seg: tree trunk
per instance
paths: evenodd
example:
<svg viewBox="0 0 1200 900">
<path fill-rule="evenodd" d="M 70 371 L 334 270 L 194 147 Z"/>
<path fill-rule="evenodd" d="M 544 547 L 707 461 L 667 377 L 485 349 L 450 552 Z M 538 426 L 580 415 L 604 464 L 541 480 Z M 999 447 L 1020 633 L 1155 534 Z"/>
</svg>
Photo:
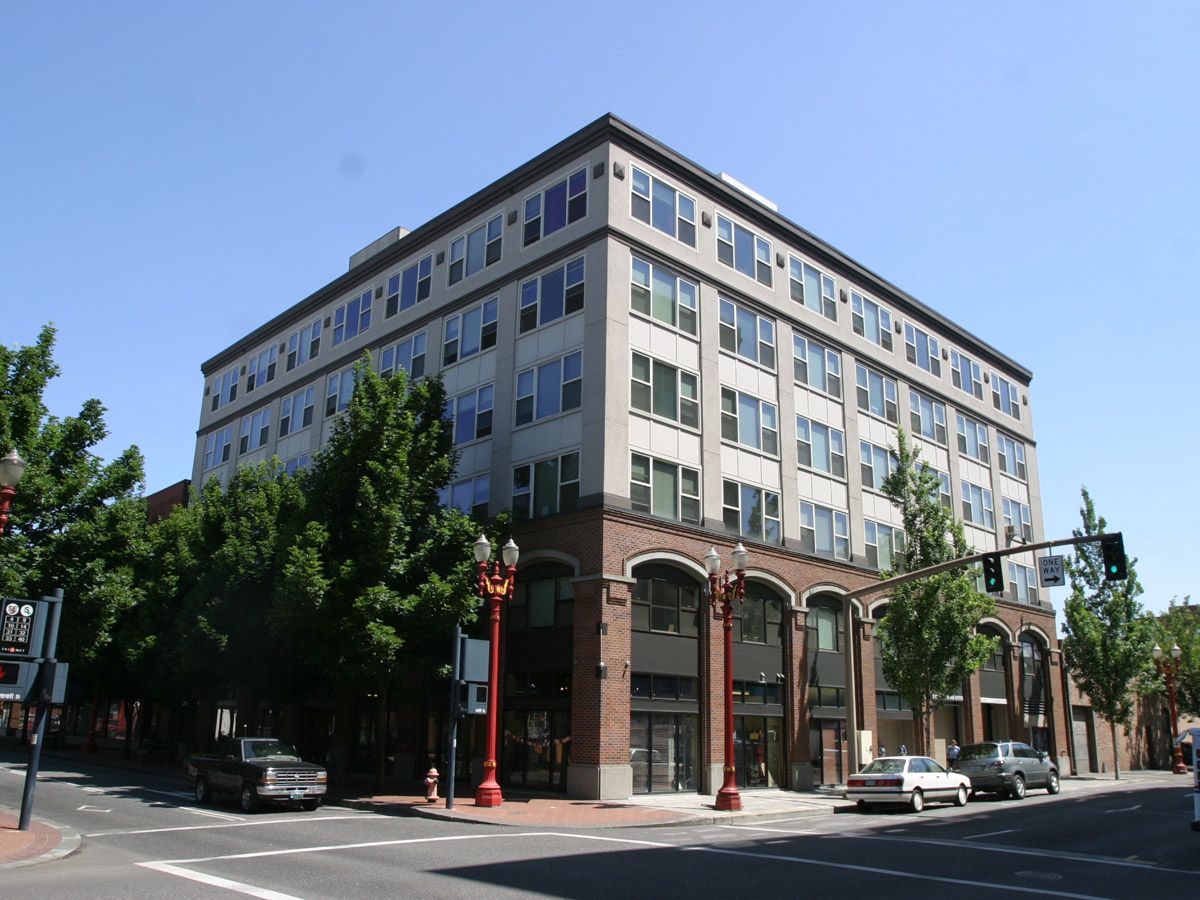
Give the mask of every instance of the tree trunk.
<svg viewBox="0 0 1200 900">
<path fill-rule="evenodd" d="M 91 701 L 88 731 L 83 748 L 84 753 L 99 753 L 99 748 L 97 742 L 97 721 L 99 713 L 99 697 L 94 694 Z"/>
<path fill-rule="evenodd" d="M 1120 780 L 1119 748 L 1117 741 L 1117 731 L 1115 722 L 1110 722 L 1110 731 L 1113 750 L 1114 772 L 1114 780 Z"/>
<path fill-rule="evenodd" d="M 387 693 L 386 688 L 381 688 L 378 695 L 376 745 L 376 750 L 374 763 L 374 787 L 377 792 L 382 790 L 385 771 L 387 743 Z"/>
</svg>

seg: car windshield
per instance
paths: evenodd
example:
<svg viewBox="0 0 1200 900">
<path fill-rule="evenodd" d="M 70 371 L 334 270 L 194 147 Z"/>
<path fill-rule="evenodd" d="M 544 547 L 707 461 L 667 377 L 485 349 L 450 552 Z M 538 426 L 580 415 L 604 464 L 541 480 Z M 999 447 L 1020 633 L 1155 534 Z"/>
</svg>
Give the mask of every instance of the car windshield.
<svg viewBox="0 0 1200 900">
<path fill-rule="evenodd" d="M 285 742 L 273 740 L 261 740 L 257 741 L 248 741 L 246 745 L 246 759 L 275 757 L 298 758 L 298 753 L 292 745 Z"/>
<path fill-rule="evenodd" d="M 900 774 L 904 772 L 905 766 L 905 760 L 901 758 L 881 758 L 873 761 L 861 770 L 860 774 Z"/>
<path fill-rule="evenodd" d="M 979 745 L 973 745 L 962 748 L 958 757 L 959 762 L 975 760 L 994 759 L 999 757 L 999 749 L 997 744 L 981 744 Z"/>
</svg>

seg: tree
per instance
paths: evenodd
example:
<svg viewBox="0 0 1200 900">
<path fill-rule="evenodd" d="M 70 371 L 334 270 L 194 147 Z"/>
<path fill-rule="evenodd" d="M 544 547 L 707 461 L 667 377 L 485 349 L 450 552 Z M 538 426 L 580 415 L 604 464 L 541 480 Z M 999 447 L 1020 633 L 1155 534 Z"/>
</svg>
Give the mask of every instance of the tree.
<svg viewBox="0 0 1200 900">
<path fill-rule="evenodd" d="M 36 598 L 62 587 L 65 597 L 57 656 L 72 663 L 72 677 L 119 681 L 124 663 L 122 648 L 113 645 L 113 628 L 122 612 L 136 604 L 141 594 L 134 568 L 146 553 L 144 504 L 139 495 L 143 481 L 143 458 L 133 445 L 107 465 L 92 451 L 108 434 L 104 420 L 105 408 L 98 399 L 85 400 L 78 415 L 59 418 L 50 414 L 43 397 L 47 386 L 61 372 L 54 360 L 55 328 L 46 324 L 33 346 L 0 349 L 0 453 L 15 447 L 28 465 L 15 497 L 7 536 L 0 536 L 0 594 Z"/>
<path fill-rule="evenodd" d="M 326 665 L 343 683 L 376 688 L 381 717 L 387 705 L 387 691 L 401 670 L 416 671 L 434 657 L 444 657 L 453 624 L 473 617 L 476 602 L 472 579 L 473 545 L 478 527 L 466 515 L 439 506 L 438 490 L 449 484 L 457 463 L 441 380 L 427 378 L 413 384 L 402 369 L 386 380 L 375 374 L 366 357 L 355 368 L 355 388 L 350 402 L 307 480 L 309 520 L 302 544 L 291 548 L 286 581 L 296 615 L 316 614 L 322 623 L 322 646 L 330 653 Z M 322 589 L 306 574 L 319 572 Z M 382 776 L 382 755 L 378 755 L 376 776 Z"/>
<path fill-rule="evenodd" d="M 1153 637 L 1169 659 L 1169 650 L 1177 644 L 1181 650 L 1178 675 L 1175 679 L 1177 705 L 1180 716 L 1184 718 L 1200 718 L 1200 606 L 1192 605 L 1188 596 L 1181 602 L 1176 598 L 1170 602 L 1167 612 L 1154 619 Z"/>
<path fill-rule="evenodd" d="M 976 627 L 980 619 L 995 612 L 994 601 L 976 591 L 973 570 L 965 565 L 897 586 L 890 593 L 887 611 L 877 629 L 885 678 L 912 707 L 921 743 L 918 752 L 929 752 L 932 714 L 945 697 L 959 693 L 966 678 L 994 653 L 995 639 L 978 633 Z M 919 448 L 910 447 L 905 431 L 901 428 L 893 454 L 897 468 L 883 481 L 882 490 L 901 514 L 905 537 L 904 551 L 898 554 L 898 572 L 883 572 L 883 578 L 932 566 L 970 555 L 962 525 L 940 501 L 940 482 L 925 461 L 919 461 Z"/>
<path fill-rule="evenodd" d="M 1127 560 L 1127 577 L 1122 583 L 1106 581 L 1099 541 L 1077 545 L 1076 555 L 1068 557 L 1066 566 L 1071 586 L 1071 594 L 1066 603 L 1062 648 L 1073 679 L 1083 694 L 1089 697 L 1094 710 L 1108 721 L 1112 738 L 1114 778 L 1120 779 L 1117 726 L 1122 724 L 1128 733 L 1138 683 L 1152 672 L 1152 625 L 1136 598 L 1142 593 L 1133 558 Z M 1105 534 L 1107 526 L 1105 519 L 1097 516 L 1094 504 L 1086 488 L 1082 486 L 1081 529 L 1073 529 L 1074 537 L 1090 537 Z"/>
</svg>

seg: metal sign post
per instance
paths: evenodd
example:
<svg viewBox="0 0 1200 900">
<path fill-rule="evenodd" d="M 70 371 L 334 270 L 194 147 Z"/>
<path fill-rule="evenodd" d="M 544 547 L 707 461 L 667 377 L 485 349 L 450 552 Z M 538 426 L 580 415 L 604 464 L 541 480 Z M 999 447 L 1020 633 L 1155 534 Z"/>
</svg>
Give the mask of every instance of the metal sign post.
<svg viewBox="0 0 1200 900">
<path fill-rule="evenodd" d="M 54 596 L 43 598 L 49 609 L 49 619 L 45 633 L 45 638 L 39 683 L 37 712 L 35 728 L 30 740 L 30 756 L 25 779 L 18 830 L 29 831 L 35 789 L 46 722 L 54 695 L 56 664 L 55 655 L 63 598 L 63 589 L 56 589 Z"/>
</svg>

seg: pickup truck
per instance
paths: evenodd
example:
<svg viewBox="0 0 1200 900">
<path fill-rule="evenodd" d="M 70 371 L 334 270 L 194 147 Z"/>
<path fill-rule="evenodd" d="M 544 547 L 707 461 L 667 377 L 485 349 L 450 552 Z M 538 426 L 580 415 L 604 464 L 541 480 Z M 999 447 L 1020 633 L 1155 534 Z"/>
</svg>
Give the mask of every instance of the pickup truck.
<svg viewBox="0 0 1200 900">
<path fill-rule="evenodd" d="M 194 781 L 194 797 L 199 804 L 207 804 L 220 794 L 239 796 L 241 808 L 248 813 L 256 811 L 263 800 L 300 801 L 305 810 L 312 811 L 318 808 L 327 789 L 327 772 L 322 766 L 302 760 L 291 744 L 270 737 L 221 738 L 214 754 L 192 756 L 187 761 L 188 776 Z"/>
</svg>

